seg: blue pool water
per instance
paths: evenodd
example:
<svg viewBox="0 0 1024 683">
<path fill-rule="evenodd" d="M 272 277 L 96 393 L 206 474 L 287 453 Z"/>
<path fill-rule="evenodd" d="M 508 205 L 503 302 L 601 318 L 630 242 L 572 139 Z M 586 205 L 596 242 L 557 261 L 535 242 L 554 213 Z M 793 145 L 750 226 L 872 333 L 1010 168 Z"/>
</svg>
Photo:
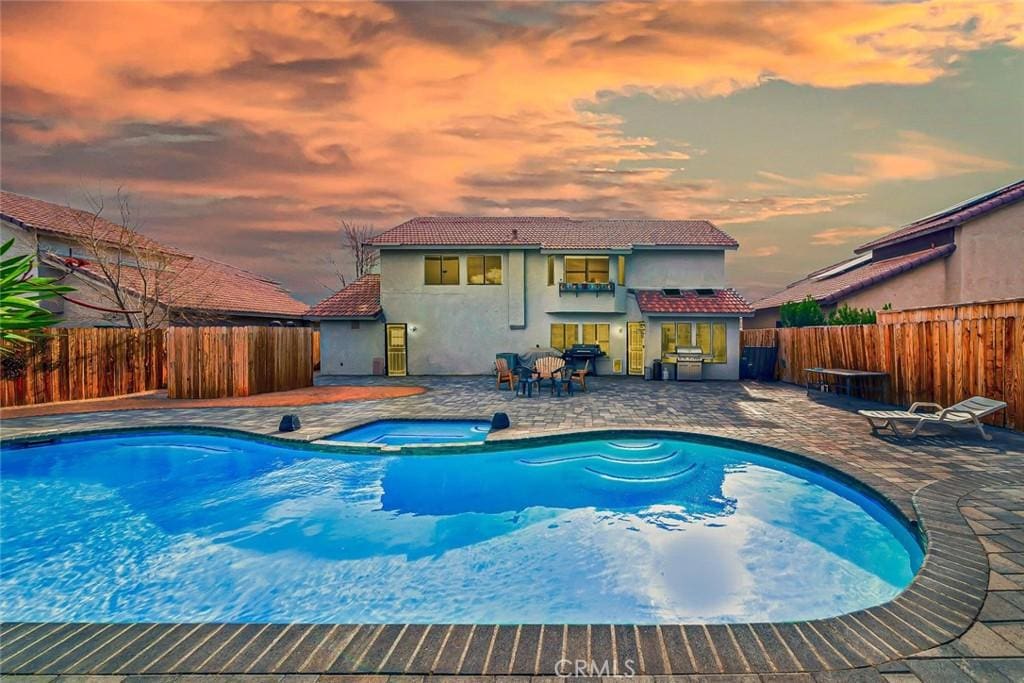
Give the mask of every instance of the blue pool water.
<svg viewBox="0 0 1024 683">
<path fill-rule="evenodd" d="M 241 438 L 184 433 L 126 434 L 3 449 L 0 590 L 3 620 L 109 621 L 599 623 L 790 621 L 835 615 L 890 600 L 908 585 L 923 559 L 915 537 L 873 497 L 793 463 L 728 447 L 662 437 L 596 439 L 504 451 L 474 447 L 459 454 L 347 454 L 289 447 Z"/>
<path fill-rule="evenodd" d="M 419 445 L 469 443 L 482 443 L 486 438 L 490 430 L 490 421 L 462 420 L 380 420 L 328 437 L 329 441 L 355 442 L 387 446 Z"/>
</svg>

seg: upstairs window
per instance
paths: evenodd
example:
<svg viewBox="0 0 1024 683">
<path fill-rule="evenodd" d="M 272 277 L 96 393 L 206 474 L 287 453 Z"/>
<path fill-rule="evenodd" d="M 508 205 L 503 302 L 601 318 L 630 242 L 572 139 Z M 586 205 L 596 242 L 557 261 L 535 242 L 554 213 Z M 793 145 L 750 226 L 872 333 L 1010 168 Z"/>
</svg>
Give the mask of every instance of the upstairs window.
<svg viewBox="0 0 1024 683">
<path fill-rule="evenodd" d="M 467 283 L 471 285 L 502 285 L 502 257 L 498 255 L 487 255 L 477 256 L 467 256 Z"/>
<path fill-rule="evenodd" d="M 619 286 L 625 286 L 626 272 L 626 257 L 622 255 L 619 255 L 617 260 L 618 270 L 617 282 Z"/>
<path fill-rule="evenodd" d="M 564 260 L 565 273 L 564 278 L 566 283 L 609 283 L 609 256 L 566 256 Z"/>
<path fill-rule="evenodd" d="M 430 255 L 424 257 L 425 284 L 430 285 L 458 285 L 460 282 L 459 269 L 459 256 L 450 256 Z"/>
<path fill-rule="evenodd" d="M 553 286 L 555 283 L 555 257 L 552 255 L 547 255 L 547 282 L 548 286 Z"/>
</svg>

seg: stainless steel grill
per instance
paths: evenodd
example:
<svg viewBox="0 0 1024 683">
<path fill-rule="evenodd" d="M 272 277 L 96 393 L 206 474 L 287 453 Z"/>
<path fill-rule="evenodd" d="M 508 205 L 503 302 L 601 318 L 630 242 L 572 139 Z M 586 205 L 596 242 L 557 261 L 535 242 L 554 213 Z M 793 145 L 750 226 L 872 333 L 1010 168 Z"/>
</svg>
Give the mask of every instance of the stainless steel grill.
<svg viewBox="0 0 1024 683">
<path fill-rule="evenodd" d="M 703 354 L 700 347 L 676 347 L 675 353 L 676 365 L 676 379 L 679 381 L 698 381 L 702 380 L 703 367 Z"/>
</svg>

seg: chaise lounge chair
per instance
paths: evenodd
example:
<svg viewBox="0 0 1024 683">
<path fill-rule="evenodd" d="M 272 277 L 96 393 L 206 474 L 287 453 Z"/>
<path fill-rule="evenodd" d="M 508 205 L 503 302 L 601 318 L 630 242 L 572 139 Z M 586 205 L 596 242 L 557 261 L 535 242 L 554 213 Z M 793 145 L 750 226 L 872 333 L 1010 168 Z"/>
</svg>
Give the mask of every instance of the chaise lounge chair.
<svg viewBox="0 0 1024 683">
<path fill-rule="evenodd" d="M 876 433 L 881 429 L 889 428 L 896 436 L 903 436 L 896 426 L 900 422 L 911 422 L 915 423 L 910 436 L 917 436 L 922 428 L 927 424 L 944 425 L 955 428 L 976 428 L 984 439 L 991 440 L 991 436 L 986 433 L 980 419 L 1006 408 L 1008 403 L 978 396 L 974 396 L 947 408 L 935 403 L 919 402 L 912 404 L 909 410 L 859 410 L 858 413 L 868 421 L 872 428 L 872 432 Z M 938 413 L 927 413 L 917 412 L 922 408 L 931 408 L 938 409 Z"/>
</svg>

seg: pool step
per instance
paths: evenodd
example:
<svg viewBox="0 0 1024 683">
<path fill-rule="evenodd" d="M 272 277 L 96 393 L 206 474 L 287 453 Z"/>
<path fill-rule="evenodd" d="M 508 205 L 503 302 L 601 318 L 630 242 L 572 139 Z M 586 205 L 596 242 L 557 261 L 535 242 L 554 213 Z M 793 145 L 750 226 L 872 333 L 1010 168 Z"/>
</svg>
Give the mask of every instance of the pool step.
<svg viewBox="0 0 1024 683">
<path fill-rule="evenodd" d="M 590 467 L 585 468 L 586 471 L 603 479 L 619 482 L 632 483 L 657 483 L 671 481 L 677 479 L 686 475 L 696 468 L 696 464 L 692 463 L 681 470 L 661 475 L 639 476 L 631 476 L 615 474 L 598 470 Z"/>
<path fill-rule="evenodd" d="M 648 458 L 622 458 L 599 453 L 568 456 L 548 459 L 534 460 L 521 459 L 517 462 L 532 466 L 542 466 L 591 459 L 598 459 L 613 463 L 634 464 L 642 465 L 649 464 L 655 464 L 665 462 L 674 458 L 678 455 L 679 451 L 677 450 L 665 455 Z"/>
</svg>

